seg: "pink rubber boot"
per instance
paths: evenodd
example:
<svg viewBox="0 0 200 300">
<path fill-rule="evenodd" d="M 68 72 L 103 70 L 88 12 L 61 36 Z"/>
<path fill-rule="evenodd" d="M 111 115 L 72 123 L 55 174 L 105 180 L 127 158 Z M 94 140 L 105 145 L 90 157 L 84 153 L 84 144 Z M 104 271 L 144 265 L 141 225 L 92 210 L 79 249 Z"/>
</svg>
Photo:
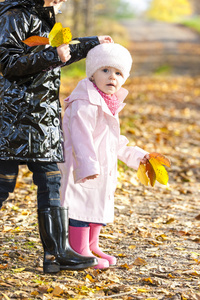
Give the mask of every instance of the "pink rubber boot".
<svg viewBox="0 0 200 300">
<path fill-rule="evenodd" d="M 69 243 L 73 250 L 82 255 L 86 256 L 90 256 L 95 257 L 90 250 L 89 245 L 89 241 L 90 227 L 77 227 L 69 226 Z M 97 257 L 96 257 L 98 261 L 98 265 L 97 265 L 92 268 L 99 269 L 104 269 L 109 267 L 109 263 L 108 260 Z"/>
<path fill-rule="evenodd" d="M 113 256 L 108 255 L 101 251 L 101 249 L 99 247 L 99 237 L 102 226 L 103 225 L 99 224 L 91 223 L 90 226 L 90 242 L 89 247 L 92 252 L 96 255 L 104 259 L 108 260 L 110 265 L 116 265 L 116 258 Z"/>
</svg>

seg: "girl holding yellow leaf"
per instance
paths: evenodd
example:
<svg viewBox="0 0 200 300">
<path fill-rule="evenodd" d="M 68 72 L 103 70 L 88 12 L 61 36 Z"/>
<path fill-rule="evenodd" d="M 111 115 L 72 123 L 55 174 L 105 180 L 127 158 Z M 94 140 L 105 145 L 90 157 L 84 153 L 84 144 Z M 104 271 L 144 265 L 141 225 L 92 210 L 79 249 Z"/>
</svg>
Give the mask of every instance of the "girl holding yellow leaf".
<svg viewBox="0 0 200 300">
<path fill-rule="evenodd" d="M 153 153 L 149 154 L 139 147 L 128 146 L 128 139 L 124 136 L 120 135 L 120 127 L 118 113 L 122 110 L 124 106 L 123 102 L 128 93 L 122 86 L 128 77 L 131 69 L 132 61 L 131 55 L 127 49 L 118 44 L 111 43 L 99 45 L 89 51 L 86 58 L 86 70 L 87 78 L 80 81 L 75 89 L 72 93 L 65 101 L 66 107 L 63 120 L 65 162 L 58 165 L 62 173 L 61 184 L 61 204 L 65 207 L 69 207 L 69 238 L 71 247 L 77 252 L 83 255 L 91 257 L 96 256 L 98 260 L 98 265 L 93 268 L 103 269 L 116 264 L 116 258 L 103 252 L 99 247 L 99 236 L 102 226 L 113 221 L 114 217 L 114 194 L 117 182 L 117 160 L 119 159 L 135 170 L 140 170 L 140 178 L 145 175 L 149 181 L 150 179 L 152 186 L 157 179 L 160 183 L 166 184 L 165 174 L 163 164 L 169 166 L 169 161 L 163 156 L 157 153 Z M 139 169 L 143 169 L 144 173 Z"/>
<path fill-rule="evenodd" d="M 105 223 L 113 222 L 114 216 L 114 196 L 117 180 L 117 159 L 121 160 L 131 167 L 137 170 L 141 162 L 146 163 L 149 157 L 147 152 L 137 146 L 133 147 L 127 146 L 129 142 L 125 136 L 120 135 L 120 128 L 118 114 L 124 106 L 123 101 L 127 95 L 127 90 L 121 87 L 129 76 L 132 63 L 132 59 L 129 51 L 120 45 L 111 43 L 99 45 L 90 50 L 86 58 L 86 68 L 87 78 L 80 81 L 75 89 L 69 97 L 65 100 L 66 108 L 63 121 L 65 162 L 59 165 L 62 174 L 61 183 L 61 202 L 64 207 L 69 207 L 70 226 L 69 232 L 69 236 L 71 247 L 77 252 L 83 255 L 91 257 L 95 255 L 98 260 L 98 265 L 93 268 L 103 269 L 116 264 L 116 258 L 101 251 L 99 247 L 99 236 L 101 228 Z"/>
<path fill-rule="evenodd" d="M 61 68 L 85 57 L 90 49 L 102 43 L 113 42 L 109 36 L 79 38 L 72 44 L 70 32 L 55 22 L 55 13 L 64 0 L 6 0 L 0 4 L 0 106 L 0 208 L 3 202 L 14 189 L 16 183 L 19 164 L 26 164 L 33 173 L 33 181 L 38 187 L 37 194 L 39 229 L 44 251 L 43 269 L 45 273 L 55 273 L 61 270 L 78 270 L 97 265 L 97 259 L 84 257 L 72 250 L 68 242 L 68 210 L 60 207 L 60 173 L 56 163 L 64 161 L 63 150 L 63 139 L 60 124 L 60 108 L 59 97 L 60 75 Z M 28 43 L 30 38 L 35 44 Z"/>
</svg>

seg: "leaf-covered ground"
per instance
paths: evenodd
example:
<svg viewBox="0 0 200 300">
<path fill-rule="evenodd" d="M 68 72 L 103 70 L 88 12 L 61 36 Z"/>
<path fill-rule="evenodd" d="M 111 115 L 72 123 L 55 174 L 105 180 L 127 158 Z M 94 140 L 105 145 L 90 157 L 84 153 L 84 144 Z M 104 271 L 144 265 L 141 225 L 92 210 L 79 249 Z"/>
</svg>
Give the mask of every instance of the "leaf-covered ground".
<svg viewBox="0 0 200 300">
<path fill-rule="evenodd" d="M 43 252 L 38 233 L 36 201 L 36 188 L 32 183 L 31 174 L 25 166 L 21 167 L 15 192 L 11 194 L 0 213 L 0 299 L 128 299 L 139 299 L 152 300 L 161 299 L 186 300 L 200 299 L 200 169 L 200 78 L 179 77 L 160 78 L 156 77 L 144 78 L 131 78 L 126 85 L 129 91 L 126 106 L 121 114 L 121 123 L 122 133 L 128 137 L 132 145 L 136 144 L 150 152 L 155 151 L 166 155 L 171 161 L 172 167 L 168 170 L 170 179 L 168 187 L 156 183 L 155 187 L 145 187 L 138 183 L 136 172 L 119 163 L 119 181 L 116 193 L 115 222 L 106 226 L 101 235 L 101 245 L 107 253 L 111 253 L 117 257 L 117 265 L 103 271 L 95 270 L 91 268 L 80 272 L 63 271 L 55 275 L 44 275 L 42 271 L 42 258 Z M 63 85 L 62 91 L 69 92 Z M 74 82 L 69 86 L 72 90 Z"/>
</svg>

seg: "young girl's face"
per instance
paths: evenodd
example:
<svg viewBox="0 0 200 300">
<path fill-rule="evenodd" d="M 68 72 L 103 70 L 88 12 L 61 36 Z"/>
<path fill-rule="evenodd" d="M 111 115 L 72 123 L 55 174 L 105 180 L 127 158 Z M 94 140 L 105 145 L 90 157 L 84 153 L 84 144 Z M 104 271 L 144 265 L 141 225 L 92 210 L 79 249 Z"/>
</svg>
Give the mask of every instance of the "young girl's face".
<svg viewBox="0 0 200 300">
<path fill-rule="evenodd" d="M 92 78 L 92 80 L 100 90 L 106 94 L 111 95 L 117 92 L 121 87 L 124 82 L 124 79 L 122 74 L 121 71 L 113 67 L 103 67 L 99 69 L 92 75 L 91 80 Z"/>
</svg>

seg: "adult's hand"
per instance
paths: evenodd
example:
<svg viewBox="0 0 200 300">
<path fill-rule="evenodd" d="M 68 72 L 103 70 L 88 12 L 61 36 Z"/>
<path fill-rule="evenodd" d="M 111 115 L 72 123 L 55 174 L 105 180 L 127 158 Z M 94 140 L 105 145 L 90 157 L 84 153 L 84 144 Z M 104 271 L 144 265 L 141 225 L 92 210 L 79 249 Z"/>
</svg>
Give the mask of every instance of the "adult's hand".
<svg viewBox="0 0 200 300">
<path fill-rule="evenodd" d="M 65 44 L 63 44 L 58 47 L 57 48 L 57 52 L 59 56 L 61 61 L 64 63 L 68 61 L 71 57 L 70 53 L 70 49 L 69 45 Z"/>
<path fill-rule="evenodd" d="M 114 43 L 113 39 L 109 36 L 98 36 L 98 37 L 100 44 L 105 43 Z"/>
</svg>

